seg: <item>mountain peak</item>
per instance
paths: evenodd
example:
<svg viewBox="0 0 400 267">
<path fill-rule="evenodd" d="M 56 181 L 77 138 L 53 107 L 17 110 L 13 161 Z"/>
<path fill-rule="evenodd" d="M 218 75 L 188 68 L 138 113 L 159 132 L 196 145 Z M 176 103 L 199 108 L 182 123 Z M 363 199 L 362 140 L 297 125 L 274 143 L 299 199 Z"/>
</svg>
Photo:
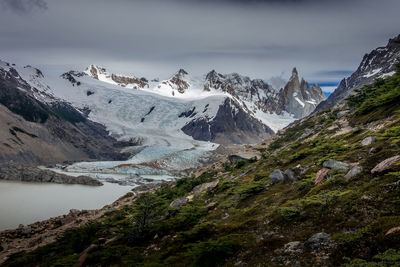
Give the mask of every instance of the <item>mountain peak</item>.
<svg viewBox="0 0 400 267">
<path fill-rule="evenodd" d="M 292 74 L 289 80 L 290 81 L 294 80 L 298 80 L 299 79 L 298 76 L 298 72 L 295 66 L 292 71 Z"/>
<path fill-rule="evenodd" d="M 85 69 L 85 73 L 86 73 L 92 77 L 96 79 L 99 79 L 99 75 L 102 74 L 106 74 L 107 72 L 108 71 L 104 68 L 93 64 L 91 64 Z"/>
<path fill-rule="evenodd" d="M 298 76 L 298 72 L 296 67 L 294 67 L 292 71 L 292 78 L 294 76 Z"/>
<path fill-rule="evenodd" d="M 188 75 L 188 72 L 181 68 L 174 76 L 181 79 L 182 78 L 187 75 Z"/>
</svg>

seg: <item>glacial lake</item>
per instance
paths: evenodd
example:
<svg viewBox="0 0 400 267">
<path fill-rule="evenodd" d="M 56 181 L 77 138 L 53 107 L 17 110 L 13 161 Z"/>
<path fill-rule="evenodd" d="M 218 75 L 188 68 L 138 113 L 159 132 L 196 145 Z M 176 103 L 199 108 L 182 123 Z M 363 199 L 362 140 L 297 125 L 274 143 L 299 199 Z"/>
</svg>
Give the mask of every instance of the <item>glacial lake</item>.
<svg viewBox="0 0 400 267">
<path fill-rule="evenodd" d="M 20 223 L 25 225 L 60 215 L 69 213 L 69 209 L 98 209 L 113 202 L 131 190 L 134 186 L 121 186 L 117 184 L 106 183 L 102 186 L 68 185 L 63 184 L 41 183 L 33 183 L 10 181 L 0 181 L 0 231 L 7 229 L 12 229 L 17 228 Z"/>
</svg>

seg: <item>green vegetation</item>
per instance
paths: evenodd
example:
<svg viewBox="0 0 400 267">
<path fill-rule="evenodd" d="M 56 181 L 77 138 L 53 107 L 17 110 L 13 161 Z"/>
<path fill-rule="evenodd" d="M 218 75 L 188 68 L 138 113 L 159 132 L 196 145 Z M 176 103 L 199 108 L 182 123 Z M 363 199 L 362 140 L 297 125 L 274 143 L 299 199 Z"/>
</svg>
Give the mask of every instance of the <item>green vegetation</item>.
<svg viewBox="0 0 400 267">
<path fill-rule="evenodd" d="M 393 108 L 398 108 L 400 103 L 400 63 L 397 66 L 397 73 L 391 77 L 384 79 L 380 78 L 370 85 L 367 85 L 361 88 L 356 90 L 356 94 L 348 97 L 347 102 L 350 107 L 356 108 L 355 114 L 360 115 L 364 115 L 378 109 L 379 111 L 383 107 L 390 107 L 389 112 L 393 111 Z"/>
<path fill-rule="evenodd" d="M 98 221 L 68 231 L 54 243 L 30 252 L 13 255 L 4 265 L 9 266 L 70 266 L 75 264 L 83 250 L 100 239 L 113 240 L 90 253 L 85 263 L 89 266 L 232 266 L 239 262 L 251 266 L 278 266 L 289 260 L 289 265 L 310 266 L 400 266 L 400 231 L 388 232 L 400 225 L 400 173 L 396 172 L 372 176 L 370 171 L 376 164 L 389 157 L 400 154 L 399 139 L 399 87 L 400 78 L 397 74 L 359 90 L 357 95 L 351 96 L 349 102 L 354 111 L 347 115 L 353 129 L 340 135 L 335 135 L 342 126 L 337 117 L 338 109 L 315 115 L 281 133 L 267 149 L 261 160 L 232 164 L 226 163 L 200 175 L 180 179 L 174 185 L 162 186 L 153 193 L 143 193 L 132 203 L 121 209 L 108 213 Z M 364 168 L 360 174 L 348 180 L 344 179 L 347 171 L 329 170 L 329 176 L 318 185 L 314 184 L 316 174 L 328 158 L 351 163 L 357 163 Z M 196 195 L 192 200 L 179 208 L 169 207 L 172 201 L 189 195 L 195 186 L 212 181 L 219 179 L 219 185 L 211 191 Z M 286 170 L 291 168 L 298 181 L 272 184 L 268 177 L 274 169 Z M 307 246 L 307 239 L 319 232 L 330 233 L 333 245 Z M 284 251 L 284 245 L 297 240 L 305 244 L 302 252 L 293 256 Z M 389 118 L 383 128 L 372 129 L 367 126 L 368 122 Z M 359 143 L 367 136 L 378 136 L 377 140 L 371 146 L 365 147 Z M 303 136 L 305 129 L 315 129 L 308 136 Z"/>
</svg>

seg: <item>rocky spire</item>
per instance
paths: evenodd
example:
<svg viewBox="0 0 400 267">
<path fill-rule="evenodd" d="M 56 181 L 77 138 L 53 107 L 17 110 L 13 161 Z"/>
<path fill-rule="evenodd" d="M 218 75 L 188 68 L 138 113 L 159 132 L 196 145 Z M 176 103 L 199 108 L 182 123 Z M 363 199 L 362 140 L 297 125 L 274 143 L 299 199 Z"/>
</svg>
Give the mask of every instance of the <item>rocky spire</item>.
<svg viewBox="0 0 400 267">
<path fill-rule="evenodd" d="M 290 79 L 290 80 L 295 79 L 297 78 L 298 80 L 298 72 L 295 66 L 292 71 L 292 75 Z"/>
</svg>

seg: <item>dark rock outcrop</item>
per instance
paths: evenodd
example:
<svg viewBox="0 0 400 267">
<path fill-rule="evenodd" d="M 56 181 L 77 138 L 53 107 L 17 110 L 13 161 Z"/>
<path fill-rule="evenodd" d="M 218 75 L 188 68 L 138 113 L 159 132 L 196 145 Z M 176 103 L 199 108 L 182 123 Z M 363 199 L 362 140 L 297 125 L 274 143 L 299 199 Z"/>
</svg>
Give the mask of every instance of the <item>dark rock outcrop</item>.
<svg viewBox="0 0 400 267">
<path fill-rule="evenodd" d="M 82 176 L 74 177 L 61 174 L 48 170 L 43 170 L 36 167 L 26 166 L 14 164 L 4 164 L 0 166 L 0 179 L 3 180 L 15 181 L 32 182 L 44 182 L 48 183 L 71 184 L 77 184 L 97 186 L 101 186 L 102 183 L 90 177 L 86 176 Z"/>
<path fill-rule="evenodd" d="M 270 128 L 264 125 L 264 124 L 248 114 L 237 102 L 229 98 L 227 98 L 224 103 L 220 106 L 216 116 L 211 120 L 205 117 L 193 120 L 186 124 L 182 129 L 183 132 L 197 140 L 207 141 L 211 141 L 219 143 L 234 143 L 238 144 L 247 143 L 256 143 L 273 135 L 274 133 Z"/>
</svg>

